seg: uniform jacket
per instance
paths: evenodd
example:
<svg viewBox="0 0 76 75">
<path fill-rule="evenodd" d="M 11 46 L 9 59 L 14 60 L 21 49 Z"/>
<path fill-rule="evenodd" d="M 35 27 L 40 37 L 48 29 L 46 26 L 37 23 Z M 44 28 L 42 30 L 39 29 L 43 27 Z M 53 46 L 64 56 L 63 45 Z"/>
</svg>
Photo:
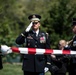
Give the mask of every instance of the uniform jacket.
<svg viewBox="0 0 76 75">
<path fill-rule="evenodd" d="M 24 47 L 31 48 L 37 48 L 46 49 L 50 49 L 50 40 L 47 35 L 47 34 L 41 31 L 39 31 L 39 33 L 37 37 L 34 35 L 33 31 L 28 31 L 30 32 L 24 32 L 22 33 L 26 36 L 25 37 L 21 35 L 17 37 L 16 42 L 18 44 L 22 44 L 26 42 L 26 46 Z M 26 71 L 35 72 L 43 72 L 44 70 L 44 68 L 46 64 L 46 62 L 49 62 L 50 61 L 49 56 L 50 55 L 36 55 L 30 54 L 26 54 L 24 55 L 23 56 L 23 65 L 22 69 Z M 26 40 L 26 41 L 25 42 L 25 40 Z"/>
<path fill-rule="evenodd" d="M 3 67 L 2 62 L 2 57 L 0 55 L 0 69 L 4 68 Z"/>
<path fill-rule="evenodd" d="M 73 38 L 73 40 L 71 44 L 70 49 L 76 51 L 76 34 Z M 76 63 L 76 55 L 72 55 L 70 62 L 71 63 Z"/>
<path fill-rule="evenodd" d="M 65 58 L 64 56 L 66 55 L 56 55 L 56 58 L 52 58 L 52 63 L 60 69 L 55 73 L 59 74 L 57 73 L 64 73 L 65 75 L 66 71 L 66 66 L 65 62 L 66 64 L 65 60 L 64 62 Z"/>
</svg>

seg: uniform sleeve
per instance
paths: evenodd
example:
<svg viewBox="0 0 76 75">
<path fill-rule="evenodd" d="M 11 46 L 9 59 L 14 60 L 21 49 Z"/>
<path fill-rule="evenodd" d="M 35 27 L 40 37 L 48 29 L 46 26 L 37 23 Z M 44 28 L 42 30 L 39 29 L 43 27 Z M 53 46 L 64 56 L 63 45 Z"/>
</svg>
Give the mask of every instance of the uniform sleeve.
<svg viewBox="0 0 76 75">
<path fill-rule="evenodd" d="M 50 39 L 48 34 L 46 34 L 46 49 L 51 49 L 50 44 Z M 47 57 L 47 58 L 46 62 L 47 60 L 46 64 L 48 65 L 51 65 L 51 58 L 50 54 L 45 56 Z"/>
<path fill-rule="evenodd" d="M 19 44 L 19 45 L 24 43 L 25 41 L 26 35 L 27 37 L 28 32 L 25 32 L 25 31 L 19 35 L 16 39 L 16 43 Z"/>
<path fill-rule="evenodd" d="M 2 60 L 2 56 L 0 54 L 0 69 L 4 68 L 3 67 Z"/>
<path fill-rule="evenodd" d="M 71 42 L 70 49 L 74 51 L 76 50 L 76 36 L 73 36 L 73 41 Z"/>
<path fill-rule="evenodd" d="M 50 42 L 50 38 L 48 34 L 46 34 L 46 49 L 50 49 L 51 47 L 50 48 L 51 43 Z"/>
</svg>

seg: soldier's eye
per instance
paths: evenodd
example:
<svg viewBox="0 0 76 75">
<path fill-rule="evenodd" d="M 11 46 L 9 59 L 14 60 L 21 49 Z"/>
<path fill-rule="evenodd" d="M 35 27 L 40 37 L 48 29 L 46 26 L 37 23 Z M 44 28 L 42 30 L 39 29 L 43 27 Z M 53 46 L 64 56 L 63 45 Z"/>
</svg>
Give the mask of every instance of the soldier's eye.
<svg viewBox="0 0 76 75">
<path fill-rule="evenodd" d="M 33 22 L 33 24 L 37 24 L 39 22 Z"/>
</svg>

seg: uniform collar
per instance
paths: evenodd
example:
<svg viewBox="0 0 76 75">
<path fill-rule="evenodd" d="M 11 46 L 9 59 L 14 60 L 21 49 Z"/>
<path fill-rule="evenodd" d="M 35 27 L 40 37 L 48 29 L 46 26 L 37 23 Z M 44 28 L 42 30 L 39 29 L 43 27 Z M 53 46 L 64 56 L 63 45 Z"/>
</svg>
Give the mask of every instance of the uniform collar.
<svg viewBox="0 0 76 75">
<path fill-rule="evenodd" d="M 37 35 L 38 37 L 39 29 L 36 31 L 33 30 L 33 33 L 36 33 L 36 37 Z"/>
</svg>

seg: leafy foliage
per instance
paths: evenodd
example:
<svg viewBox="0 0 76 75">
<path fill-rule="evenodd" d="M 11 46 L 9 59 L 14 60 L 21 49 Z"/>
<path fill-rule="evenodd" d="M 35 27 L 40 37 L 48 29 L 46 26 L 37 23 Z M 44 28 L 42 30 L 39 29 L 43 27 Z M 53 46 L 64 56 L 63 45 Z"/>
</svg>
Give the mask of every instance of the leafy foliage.
<svg viewBox="0 0 76 75">
<path fill-rule="evenodd" d="M 74 0 L 0 0 L 0 32 L 1 36 L 0 39 L 0 44 L 5 44 L 9 46 L 17 46 L 15 42 L 16 37 L 24 30 L 26 29 L 26 28 L 29 24 L 28 15 L 36 13 L 36 14 L 40 14 L 42 16 L 41 23 L 41 29 L 45 31 L 46 32 L 48 32 L 50 37 L 51 43 L 51 48 L 56 48 L 57 45 L 59 40 L 62 39 L 69 40 L 71 39 L 73 35 L 71 27 L 72 23 L 72 18 L 75 17 L 76 17 L 76 1 Z"/>
</svg>

